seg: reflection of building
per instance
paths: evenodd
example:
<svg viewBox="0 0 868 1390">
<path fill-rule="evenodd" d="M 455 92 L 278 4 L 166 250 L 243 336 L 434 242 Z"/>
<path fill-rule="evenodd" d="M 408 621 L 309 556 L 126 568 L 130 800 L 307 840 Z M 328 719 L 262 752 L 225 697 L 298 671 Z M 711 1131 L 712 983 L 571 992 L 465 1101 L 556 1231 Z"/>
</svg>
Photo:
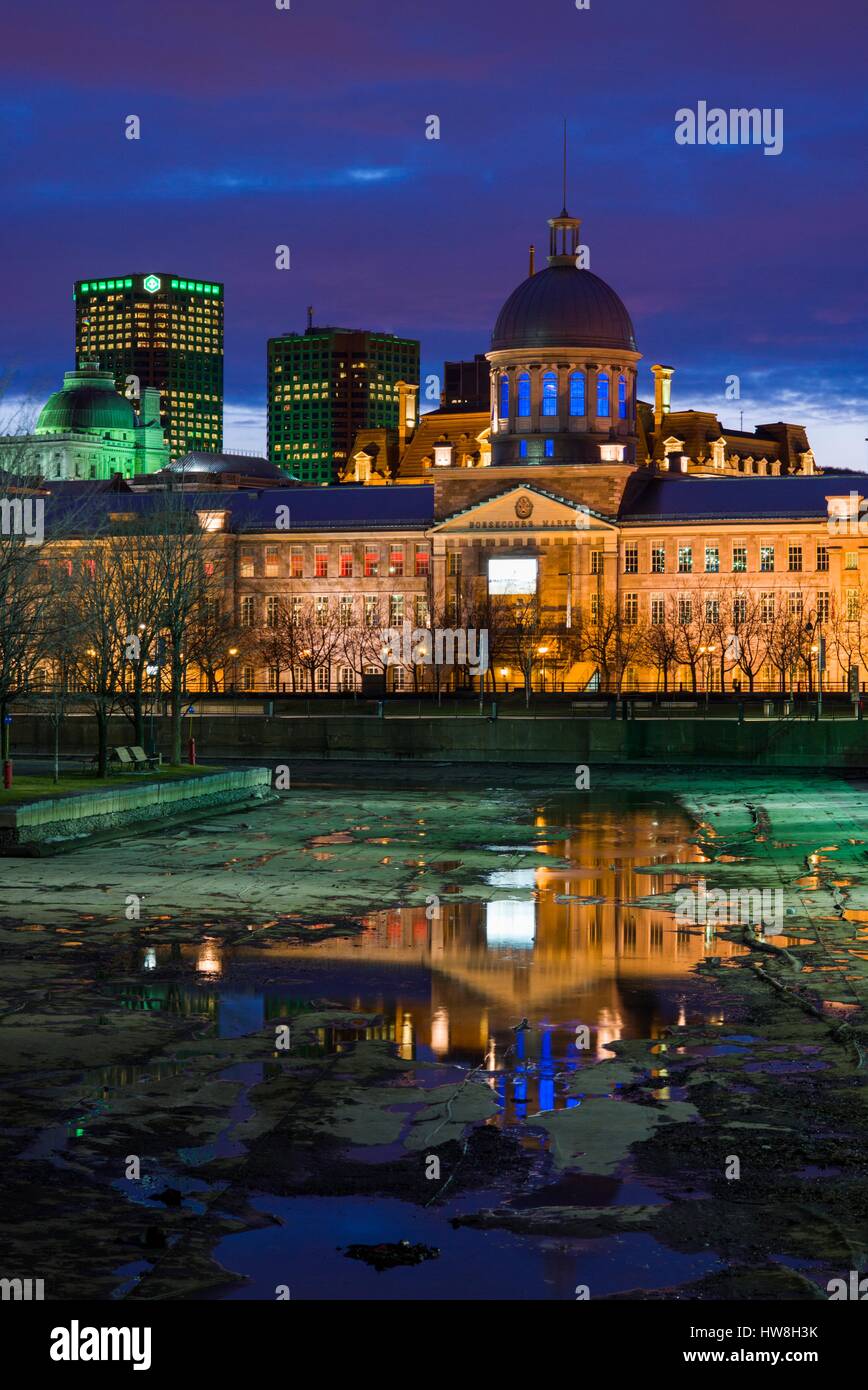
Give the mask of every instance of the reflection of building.
<svg viewBox="0 0 868 1390">
<path fill-rule="evenodd" d="M 117 389 L 137 402 L 146 388 L 156 388 L 161 394 L 161 422 L 173 459 L 191 450 L 219 451 L 222 447 L 223 369 L 223 285 L 218 282 L 191 280 L 166 274 L 148 273 L 104 280 L 77 281 L 74 290 L 76 319 L 75 344 L 77 366 L 92 360 L 113 373 Z"/>
<path fill-rule="evenodd" d="M 137 474 L 151 474 L 169 462 L 159 418 L 159 391 L 146 387 L 138 414 L 131 401 L 116 392 L 113 374 L 87 362 L 78 370 L 65 373 L 63 387 L 51 396 L 41 411 L 33 435 L 0 437 L 0 470 L 23 477 L 109 481 L 115 474 L 130 480 Z"/>
<path fill-rule="evenodd" d="M 359 447 L 365 449 L 366 463 L 361 481 L 389 481 L 392 455 L 398 456 L 417 421 L 419 374 L 419 342 L 387 334 L 317 326 L 310 325 L 304 334 L 288 334 L 268 340 L 268 453 L 271 461 L 307 483 L 332 482 L 346 468 L 354 438 L 360 436 Z"/>
</svg>

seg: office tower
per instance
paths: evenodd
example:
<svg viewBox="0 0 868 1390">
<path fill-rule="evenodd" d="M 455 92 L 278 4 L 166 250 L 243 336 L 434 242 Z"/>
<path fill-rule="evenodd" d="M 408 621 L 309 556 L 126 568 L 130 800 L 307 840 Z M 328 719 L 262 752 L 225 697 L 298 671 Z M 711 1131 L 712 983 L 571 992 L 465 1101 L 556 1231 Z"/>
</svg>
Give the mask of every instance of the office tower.
<svg viewBox="0 0 868 1390">
<path fill-rule="evenodd" d="M 354 438 L 359 430 L 372 428 L 399 429 L 399 382 L 413 385 L 418 391 L 420 342 L 387 334 L 333 327 L 314 327 L 311 321 L 305 333 L 271 338 L 268 344 L 268 454 L 271 461 L 304 482 L 324 483 L 336 481 L 338 472 L 345 467 Z"/>
<path fill-rule="evenodd" d="M 219 452 L 222 448 L 223 367 L 223 286 L 220 282 L 193 280 L 167 274 L 150 273 L 77 281 L 74 288 L 76 320 L 75 339 L 76 367 L 92 362 L 114 374 L 117 389 L 138 405 L 145 388 L 153 387 L 161 391 L 161 422 L 172 460 L 194 451 Z"/>
</svg>

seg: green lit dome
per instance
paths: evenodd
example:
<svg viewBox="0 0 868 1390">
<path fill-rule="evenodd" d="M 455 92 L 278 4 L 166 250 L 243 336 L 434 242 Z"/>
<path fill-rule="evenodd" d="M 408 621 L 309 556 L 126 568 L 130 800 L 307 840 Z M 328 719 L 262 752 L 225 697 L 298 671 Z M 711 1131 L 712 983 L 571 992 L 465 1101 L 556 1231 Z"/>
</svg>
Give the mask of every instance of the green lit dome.
<svg viewBox="0 0 868 1390">
<path fill-rule="evenodd" d="M 64 373 L 64 387 L 52 395 L 42 409 L 35 430 L 36 434 L 80 432 L 100 432 L 136 429 L 136 417 L 132 403 L 117 392 L 113 374 L 101 371 L 97 368 L 86 368 Z"/>
</svg>

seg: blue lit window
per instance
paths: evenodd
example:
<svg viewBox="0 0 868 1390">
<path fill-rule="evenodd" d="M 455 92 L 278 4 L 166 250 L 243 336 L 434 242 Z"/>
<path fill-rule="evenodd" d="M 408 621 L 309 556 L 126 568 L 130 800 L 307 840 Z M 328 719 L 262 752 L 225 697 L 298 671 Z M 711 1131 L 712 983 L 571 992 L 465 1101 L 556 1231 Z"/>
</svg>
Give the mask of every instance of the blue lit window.
<svg viewBox="0 0 868 1390">
<path fill-rule="evenodd" d="M 527 458 L 527 442 L 525 439 L 521 439 L 519 446 L 519 454 L 520 458 Z"/>
<path fill-rule="evenodd" d="M 500 398 L 499 413 L 501 418 L 508 418 L 509 414 L 509 380 L 507 374 L 502 374 L 499 382 Z"/>
<path fill-rule="evenodd" d="M 570 392 L 570 415 L 574 417 L 585 416 L 585 377 L 583 372 L 577 370 L 571 374 L 569 386 Z"/>
<path fill-rule="evenodd" d="M 557 391 L 558 385 L 556 372 L 546 372 L 542 377 L 542 415 L 546 417 L 554 417 L 558 414 Z"/>
<path fill-rule="evenodd" d="M 627 385 L 625 377 L 621 373 L 618 383 L 618 417 L 623 420 L 627 418 Z"/>
<path fill-rule="evenodd" d="M 531 392 L 530 375 L 527 373 L 523 373 L 518 377 L 517 384 L 517 391 L 518 395 L 517 404 L 517 416 L 526 418 L 530 416 L 531 412 Z"/>
<path fill-rule="evenodd" d="M 554 457 L 554 439 L 545 439 L 545 457 L 550 458 Z"/>
<path fill-rule="evenodd" d="M 597 415 L 601 417 L 608 417 L 610 412 L 609 399 L 609 379 L 606 373 L 600 372 L 597 377 Z"/>
</svg>

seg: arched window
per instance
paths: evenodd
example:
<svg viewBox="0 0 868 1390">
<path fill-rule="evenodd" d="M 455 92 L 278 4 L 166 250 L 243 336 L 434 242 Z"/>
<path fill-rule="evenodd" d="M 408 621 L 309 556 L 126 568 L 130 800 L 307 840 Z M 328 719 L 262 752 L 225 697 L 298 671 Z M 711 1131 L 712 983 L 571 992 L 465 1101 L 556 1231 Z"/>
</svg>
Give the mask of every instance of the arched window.
<svg viewBox="0 0 868 1390">
<path fill-rule="evenodd" d="M 531 385 L 529 372 L 520 374 L 517 381 L 517 416 L 525 418 L 529 417 L 531 413 Z"/>
<path fill-rule="evenodd" d="M 599 417 L 608 417 L 610 413 L 609 398 L 609 379 L 607 373 L 600 372 L 597 377 L 597 410 L 596 412 Z"/>
<path fill-rule="evenodd" d="M 620 374 L 618 384 L 618 413 L 619 419 L 625 420 L 627 417 L 627 385 L 625 375 Z"/>
<path fill-rule="evenodd" d="M 547 417 L 557 416 L 558 410 L 558 381 L 556 372 L 546 372 L 542 378 L 542 416 Z"/>
<path fill-rule="evenodd" d="M 499 382 L 499 412 L 500 418 L 507 419 L 509 415 L 509 379 L 507 374 L 501 374 Z"/>
<path fill-rule="evenodd" d="M 585 416 L 585 374 L 580 371 L 575 371 L 571 374 L 569 383 L 570 395 L 570 416 L 575 417 Z"/>
</svg>

